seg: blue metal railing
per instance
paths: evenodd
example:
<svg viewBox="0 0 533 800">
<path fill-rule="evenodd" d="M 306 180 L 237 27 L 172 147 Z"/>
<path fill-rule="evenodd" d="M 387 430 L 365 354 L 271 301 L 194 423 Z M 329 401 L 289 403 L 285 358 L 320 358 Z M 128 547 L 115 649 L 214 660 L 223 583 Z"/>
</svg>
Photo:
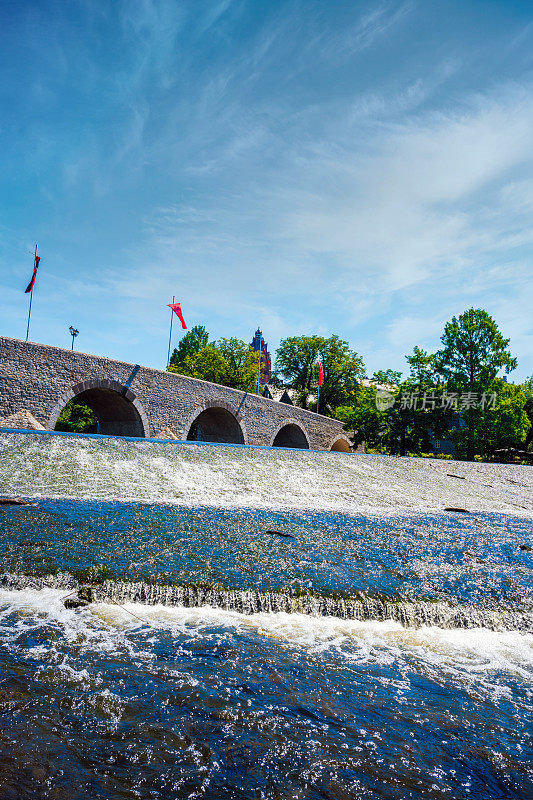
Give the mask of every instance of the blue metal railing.
<svg viewBox="0 0 533 800">
<path fill-rule="evenodd" d="M 302 453 L 308 452 L 328 454 L 335 451 L 303 449 L 302 448 L 274 447 L 262 445 L 253 445 L 233 443 L 223 443 L 191 440 L 161 439 L 150 437 L 136 437 L 113 434 L 80 433 L 57 431 L 9 428 L 0 426 L 0 433 L 13 433 L 32 434 L 65 437 L 78 437 L 92 439 L 116 439 L 135 442 L 150 442 L 198 446 L 209 446 L 256 449 L 265 450 L 274 450 L 278 452 L 281 450 L 289 450 Z M 372 455 L 380 456 L 384 454 L 369 454 Z"/>
</svg>

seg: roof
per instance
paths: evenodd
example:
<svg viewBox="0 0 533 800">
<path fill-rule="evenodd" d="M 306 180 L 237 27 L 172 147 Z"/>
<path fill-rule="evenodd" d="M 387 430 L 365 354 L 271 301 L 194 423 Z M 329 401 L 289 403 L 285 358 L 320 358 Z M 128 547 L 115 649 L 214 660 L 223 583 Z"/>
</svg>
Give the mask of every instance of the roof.
<svg viewBox="0 0 533 800">
<path fill-rule="evenodd" d="M 278 402 L 280 402 L 291 405 L 294 405 L 294 400 L 296 396 L 295 390 L 285 387 L 278 388 L 273 386 L 272 384 L 265 384 L 263 391 L 263 396 Z"/>
<path fill-rule="evenodd" d="M 397 388 L 397 386 L 390 384 L 379 383 L 373 379 L 363 378 L 359 380 L 359 384 L 364 388 L 374 388 L 378 390 L 385 391 L 395 391 Z"/>
</svg>

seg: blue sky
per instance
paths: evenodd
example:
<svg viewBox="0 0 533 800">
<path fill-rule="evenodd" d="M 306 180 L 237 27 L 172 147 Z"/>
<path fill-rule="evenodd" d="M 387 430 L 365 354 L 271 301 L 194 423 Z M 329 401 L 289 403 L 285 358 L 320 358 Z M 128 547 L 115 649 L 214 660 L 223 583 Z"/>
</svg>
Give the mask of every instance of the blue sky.
<svg viewBox="0 0 533 800">
<path fill-rule="evenodd" d="M 248 341 L 259 324 L 273 350 L 282 337 L 307 333 L 340 334 L 364 357 L 368 373 L 387 367 L 406 370 L 404 356 L 416 345 L 436 350 L 445 321 L 473 305 L 492 313 L 520 361 L 515 380 L 533 373 L 533 6 L 531 2 L 404 0 L 385 2 L 336 2 L 332 0 L 131 0 L 3 1 L 0 10 L 0 204 L 0 333 L 24 339 L 28 301 L 23 291 L 31 273 L 33 245 L 38 242 L 42 261 L 35 296 L 30 339 L 69 347 L 68 326 L 79 327 L 78 349 L 153 366 L 165 366 L 168 331 L 167 302 L 180 299 L 188 325 L 205 324 L 213 337 L 235 335 Z"/>
</svg>

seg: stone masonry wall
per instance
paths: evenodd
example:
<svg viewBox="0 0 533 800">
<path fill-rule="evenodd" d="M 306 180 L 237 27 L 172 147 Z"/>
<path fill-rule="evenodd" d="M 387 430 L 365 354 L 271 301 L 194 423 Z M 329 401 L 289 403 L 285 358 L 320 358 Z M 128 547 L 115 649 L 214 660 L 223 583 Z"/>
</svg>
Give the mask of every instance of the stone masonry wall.
<svg viewBox="0 0 533 800">
<path fill-rule="evenodd" d="M 341 422 L 272 400 L 203 381 L 141 366 L 125 396 L 136 407 L 143 421 L 145 436 L 152 436 L 162 428 L 168 427 L 180 438 L 185 439 L 193 421 L 204 408 L 219 406 L 231 411 L 238 419 L 243 430 L 245 443 L 256 445 L 270 445 L 279 429 L 289 422 L 300 426 L 305 432 L 311 449 L 328 450 L 338 438 L 346 438 Z M 53 429 L 59 412 L 74 395 L 72 389 L 84 383 L 87 389 L 96 383 L 103 388 L 120 390 L 132 372 L 135 365 L 87 354 L 0 336 L 0 419 L 23 409 L 29 410 L 46 429 Z"/>
</svg>

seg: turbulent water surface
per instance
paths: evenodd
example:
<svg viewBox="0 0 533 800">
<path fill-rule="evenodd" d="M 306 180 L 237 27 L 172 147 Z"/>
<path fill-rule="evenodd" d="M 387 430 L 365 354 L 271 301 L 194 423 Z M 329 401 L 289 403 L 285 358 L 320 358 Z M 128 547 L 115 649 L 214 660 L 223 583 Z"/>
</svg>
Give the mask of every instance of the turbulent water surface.
<svg viewBox="0 0 533 800">
<path fill-rule="evenodd" d="M 0 582 L 0 798 L 339 798 L 527 798 L 533 796 L 533 552 L 531 471 L 520 468 L 322 454 L 0 433 L 0 493 L 25 495 L 34 505 L 0 508 L 0 541 L 3 576 Z M 466 506 L 470 514 L 444 512 L 444 505 Z M 64 606 L 79 599 L 93 602 L 74 608 Z"/>
</svg>

